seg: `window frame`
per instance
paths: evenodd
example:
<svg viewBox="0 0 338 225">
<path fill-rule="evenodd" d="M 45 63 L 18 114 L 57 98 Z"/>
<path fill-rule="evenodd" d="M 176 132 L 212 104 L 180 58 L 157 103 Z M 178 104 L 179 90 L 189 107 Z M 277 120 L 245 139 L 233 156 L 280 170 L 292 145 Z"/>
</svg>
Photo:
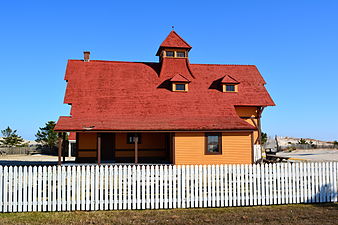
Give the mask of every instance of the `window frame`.
<svg viewBox="0 0 338 225">
<path fill-rule="evenodd" d="M 188 92 L 188 83 L 180 82 L 175 82 L 173 83 L 172 84 L 172 91 L 177 92 Z M 183 90 L 177 90 L 176 87 L 177 84 L 182 85 L 180 84 L 184 85 L 185 89 Z"/>
<path fill-rule="evenodd" d="M 175 57 L 175 51 L 165 51 L 165 56 L 168 57 Z M 166 53 L 171 52 L 174 54 L 172 56 L 168 56 L 168 54 Z"/>
<path fill-rule="evenodd" d="M 205 133 L 205 155 L 222 155 L 222 133 L 220 132 L 207 132 L 209 133 Z M 217 152 L 209 152 L 208 149 L 208 137 L 210 136 L 218 136 L 218 143 L 219 151 Z"/>
<path fill-rule="evenodd" d="M 223 92 L 232 93 L 237 93 L 238 91 L 238 84 L 237 84 L 225 83 L 227 84 L 223 84 Z M 234 87 L 234 91 L 228 91 L 226 90 L 227 86 L 233 86 Z"/>
<path fill-rule="evenodd" d="M 185 58 L 186 56 L 186 55 L 185 51 L 175 51 L 177 59 L 178 58 Z M 178 53 L 183 53 L 183 56 L 178 56 Z"/>
<path fill-rule="evenodd" d="M 134 141 L 130 142 L 129 140 L 130 136 L 134 136 L 132 137 L 136 136 L 134 135 L 138 136 L 138 142 L 136 143 L 141 144 L 142 142 L 142 138 L 141 133 L 127 133 L 127 144 L 135 144 L 135 142 Z"/>
</svg>

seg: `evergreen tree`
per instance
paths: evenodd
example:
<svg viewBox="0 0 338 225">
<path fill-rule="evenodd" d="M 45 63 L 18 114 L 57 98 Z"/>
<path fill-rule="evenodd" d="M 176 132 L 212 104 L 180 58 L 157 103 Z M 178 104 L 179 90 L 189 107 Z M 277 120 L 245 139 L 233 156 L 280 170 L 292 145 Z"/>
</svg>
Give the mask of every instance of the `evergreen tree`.
<svg viewBox="0 0 338 225">
<path fill-rule="evenodd" d="M 309 144 L 305 139 L 301 138 L 298 142 L 298 144 Z"/>
<path fill-rule="evenodd" d="M 261 144 L 264 145 L 267 141 L 268 140 L 267 133 L 262 132 L 261 135 Z"/>
<path fill-rule="evenodd" d="M 21 137 L 17 134 L 16 135 L 17 130 L 14 130 L 14 131 L 8 126 L 5 130 L 1 130 L 1 132 L 3 136 L 3 140 L 0 140 L 1 145 L 2 145 L 6 147 L 21 147 L 25 145 L 27 145 Z"/>
<path fill-rule="evenodd" d="M 49 121 L 44 125 L 46 126 L 41 128 L 40 127 L 36 135 L 36 140 L 37 142 L 43 144 L 41 145 L 47 146 L 51 151 L 57 144 L 58 136 L 56 132 L 54 130 L 55 125 L 56 125 L 54 121 Z"/>
</svg>

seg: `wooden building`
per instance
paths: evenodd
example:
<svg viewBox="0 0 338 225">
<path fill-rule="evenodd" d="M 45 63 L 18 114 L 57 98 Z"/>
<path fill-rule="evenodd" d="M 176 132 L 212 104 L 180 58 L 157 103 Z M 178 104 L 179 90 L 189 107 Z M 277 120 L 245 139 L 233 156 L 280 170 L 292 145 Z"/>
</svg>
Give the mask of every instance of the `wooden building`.
<svg viewBox="0 0 338 225">
<path fill-rule="evenodd" d="M 90 52 L 84 52 L 84 60 L 68 60 L 65 78 L 67 86 L 64 103 L 71 105 L 70 116 L 61 116 L 58 121 L 55 130 L 59 132 L 76 132 L 76 161 L 81 162 L 113 162 L 191 164 L 228 164 L 253 163 L 253 146 L 260 143 L 260 120 L 263 109 L 267 106 L 273 106 L 274 103 L 264 86 L 265 82 L 255 65 L 192 64 L 189 60 L 191 46 L 173 30 L 167 37 L 160 46 L 156 54 L 159 58 L 159 62 L 133 62 L 90 60 Z M 60 144 L 59 156 L 64 145 Z"/>
</svg>

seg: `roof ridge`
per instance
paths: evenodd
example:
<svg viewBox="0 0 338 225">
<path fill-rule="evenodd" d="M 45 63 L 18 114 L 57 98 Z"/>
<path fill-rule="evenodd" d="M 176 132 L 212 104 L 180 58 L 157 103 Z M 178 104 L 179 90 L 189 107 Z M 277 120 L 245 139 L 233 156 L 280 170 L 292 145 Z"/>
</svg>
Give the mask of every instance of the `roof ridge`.
<svg viewBox="0 0 338 225">
<path fill-rule="evenodd" d="M 161 64 L 158 62 L 149 62 L 133 61 L 118 61 L 102 60 L 90 60 L 90 62 L 86 62 L 86 63 L 95 62 L 110 63 L 146 63 Z M 67 61 L 76 61 L 83 62 L 83 60 L 77 59 L 70 59 Z"/>
<path fill-rule="evenodd" d="M 189 65 L 206 65 L 221 66 L 251 66 L 256 67 L 256 65 L 248 64 L 202 64 L 198 63 L 194 64 L 196 63 L 192 63 Z"/>
</svg>

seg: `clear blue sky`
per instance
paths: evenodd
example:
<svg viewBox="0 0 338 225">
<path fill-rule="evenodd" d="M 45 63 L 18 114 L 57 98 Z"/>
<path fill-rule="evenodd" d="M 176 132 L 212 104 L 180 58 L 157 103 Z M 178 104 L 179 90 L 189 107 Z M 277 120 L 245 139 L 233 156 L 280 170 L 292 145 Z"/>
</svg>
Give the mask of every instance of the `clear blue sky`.
<svg viewBox="0 0 338 225">
<path fill-rule="evenodd" d="M 83 57 L 83 50 L 91 50 L 91 59 L 131 61 L 157 61 L 155 54 L 158 47 L 174 25 L 176 30 L 193 48 L 190 53 L 190 62 L 195 63 L 246 64 L 256 64 L 267 83 L 267 87 L 277 106 L 266 109 L 263 114 L 263 130 L 270 135 L 275 135 L 318 138 L 325 140 L 338 140 L 338 1 L 189 1 L 60 1 L 4 1 L 0 2 L 0 30 L 1 34 L 0 67 L 1 94 L 0 129 L 10 126 L 26 139 L 33 139 L 39 127 L 49 120 L 57 120 L 59 115 L 69 115 L 69 106 L 63 104 L 63 100 L 66 84 L 63 80 L 67 59 L 79 59 Z"/>
</svg>

